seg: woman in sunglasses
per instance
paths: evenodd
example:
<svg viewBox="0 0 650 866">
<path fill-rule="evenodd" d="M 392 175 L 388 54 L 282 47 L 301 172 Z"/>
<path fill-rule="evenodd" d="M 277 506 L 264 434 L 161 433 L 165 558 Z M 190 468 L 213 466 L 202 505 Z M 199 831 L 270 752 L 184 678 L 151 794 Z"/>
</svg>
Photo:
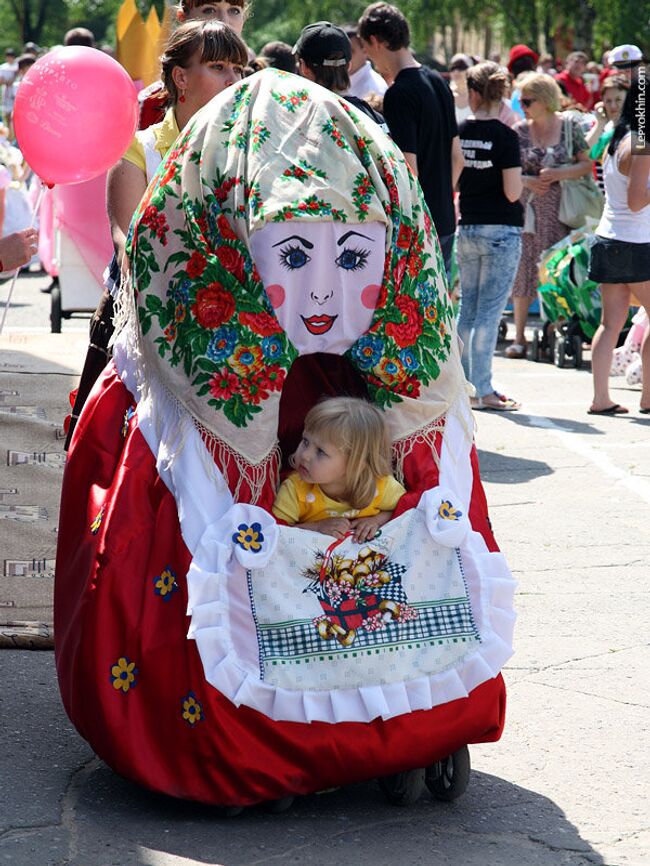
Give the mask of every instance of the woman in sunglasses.
<svg viewBox="0 0 650 866">
<path fill-rule="evenodd" d="M 521 201 L 524 207 L 525 219 L 522 241 L 522 255 L 512 291 L 514 306 L 515 340 L 505 352 L 508 358 L 524 358 L 527 352 L 525 334 L 528 310 L 537 293 L 538 279 L 538 261 L 542 252 L 566 236 L 571 229 L 559 221 L 561 180 L 575 179 L 589 174 L 592 164 L 583 132 L 577 122 L 572 119 L 567 123 L 560 111 L 561 91 L 556 82 L 547 74 L 531 73 L 519 81 L 521 91 L 520 102 L 526 119 L 513 127 L 519 136 L 522 161 L 522 178 L 524 188 Z"/>
</svg>

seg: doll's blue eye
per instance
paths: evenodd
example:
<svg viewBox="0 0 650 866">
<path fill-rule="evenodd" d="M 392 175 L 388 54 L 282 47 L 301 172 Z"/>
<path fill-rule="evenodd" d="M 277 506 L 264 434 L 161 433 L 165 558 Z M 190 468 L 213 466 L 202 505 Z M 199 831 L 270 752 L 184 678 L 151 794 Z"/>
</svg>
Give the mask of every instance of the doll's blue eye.
<svg viewBox="0 0 650 866">
<path fill-rule="evenodd" d="M 306 265 L 311 259 L 301 247 L 295 246 L 291 246 L 280 250 L 280 261 L 282 266 L 290 270 L 298 269 Z"/>
<path fill-rule="evenodd" d="M 370 252 L 359 249 L 355 250 L 350 248 L 345 248 L 335 261 L 338 266 L 346 270 L 353 271 L 364 268 Z"/>
</svg>

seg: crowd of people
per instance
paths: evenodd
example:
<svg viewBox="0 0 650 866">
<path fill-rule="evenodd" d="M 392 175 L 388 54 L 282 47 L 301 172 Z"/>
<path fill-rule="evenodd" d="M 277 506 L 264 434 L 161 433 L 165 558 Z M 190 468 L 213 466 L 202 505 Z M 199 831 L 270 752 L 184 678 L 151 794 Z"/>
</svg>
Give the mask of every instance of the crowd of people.
<svg viewBox="0 0 650 866">
<path fill-rule="evenodd" d="M 642 182 L 643 161 L 619 161 L 611 142 L 629 154 L 630 90 L 644 59 L 637 45 L 623 44 L 605 52 L 599 64 L 578 50 L 561 60 L 522 44 L 513 45 L 506 59 L 494 53 L 487 60 L 465 53 L 456 53 L 441 71 L 420 63 L 413 54 L 408 21 L 398 7 L 380 1 L 367 7 L 357 24 L 317 22 L 306 25 L 294 46 L 276 41 L 265 44 L 256 56 L 241 38 L 249 10 L 248 0 L 222 0 L 206 3 L 183 0 L 176 9 L 179 25 L 163 53 L 161 81 L 140 92 L 141 129 L 128 152 L 109 174 L 108 207 L 116 252 L 113 275 L 118 271 L 128 224 L 154 170 L 181 129 L 201 106 L 234 82 L 269 66 L 300 75 L 347 99 L 389 133 L 420 183 L 438 235 L 445 270 L 459 299 L 458 322 L 465 374 L 475 388 L 474 409 L 518 410 L 520 403 L 494 389 L 491 367 L 504 307 L 511 297 L 515 334 L 504 355 L 514 360 L 528 356 L 526 332 L 530 305 L 537 297 L 540 257 L 572 231 L 563 210 L 573 182 L 596 180 L 606 202 L 605 216 L 596 229 L 593 275 L 603 286 L 603 325 L 594 338 L 594 399 L 591 412 L 625 412 L 607 394 L 608 364 L 627 315 L 626 297 L 642 303 L 650 274 L 643 270 L 609 272 L 613 244 L 634 244 L 627 255 L 638 261 L 647 241 L 645 206 L 629 208 L 624 190 Z M 42 51 L 30 42 L 19 56 L 10 48 L 0 69 L 3 118 L 0 143 L 0 208 L 4 236 L 26 229 L 27 169 L 21 165 L 13 138 L 12 107 L 21 78 Z M 79 26 L 67 33 L 63 44 L 96 46 L 92 32 Z M 112 310 L 108 293 L 103 300 L 105 332 L 109 335 Z M 22 235 L 26 250 L 31 250 L 34 234 Z M 5 271 L 15 259 L 8 252 L 2 259 Z M 12 216 L 20 205 L 23 213 L 17 223 Z M 650 406 L 643 396 L 641 410 Z"/>
</svg>

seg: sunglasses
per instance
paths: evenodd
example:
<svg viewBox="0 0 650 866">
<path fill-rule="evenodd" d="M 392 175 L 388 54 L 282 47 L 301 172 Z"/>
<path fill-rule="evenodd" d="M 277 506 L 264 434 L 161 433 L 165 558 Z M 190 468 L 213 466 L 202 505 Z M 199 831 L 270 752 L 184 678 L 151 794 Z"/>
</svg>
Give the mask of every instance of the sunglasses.
<svg viewBox="0 0 650 866">
<path fill-rule="evenodd" d="M 520 98 L 520 102 L 524 107 L 529 108 L 533 103 L 537 101 L 535 98 Z"/>
<path fill-rule="evenodd" d="M 468 66 L 464 64 L 456 64 L 450 67 L 450 72 L 457 71 L 466 71 L 468 68 Z"/>
</svg>

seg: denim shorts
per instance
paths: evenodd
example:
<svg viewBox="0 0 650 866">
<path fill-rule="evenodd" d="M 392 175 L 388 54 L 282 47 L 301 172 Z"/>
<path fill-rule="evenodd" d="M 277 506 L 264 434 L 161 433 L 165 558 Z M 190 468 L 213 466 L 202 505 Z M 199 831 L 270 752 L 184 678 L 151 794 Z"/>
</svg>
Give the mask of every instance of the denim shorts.
<svg viewBox="0 0 650 866">
<path fill-rule="evenodd" d="M 589 278 L 595 282 L 608 284 L 631 283 L 650 281 L 650 243 L 633 243 L 596 236 L 595 241 L 591 249 L 591 254 L 589 270 Z"/>
</svg>

